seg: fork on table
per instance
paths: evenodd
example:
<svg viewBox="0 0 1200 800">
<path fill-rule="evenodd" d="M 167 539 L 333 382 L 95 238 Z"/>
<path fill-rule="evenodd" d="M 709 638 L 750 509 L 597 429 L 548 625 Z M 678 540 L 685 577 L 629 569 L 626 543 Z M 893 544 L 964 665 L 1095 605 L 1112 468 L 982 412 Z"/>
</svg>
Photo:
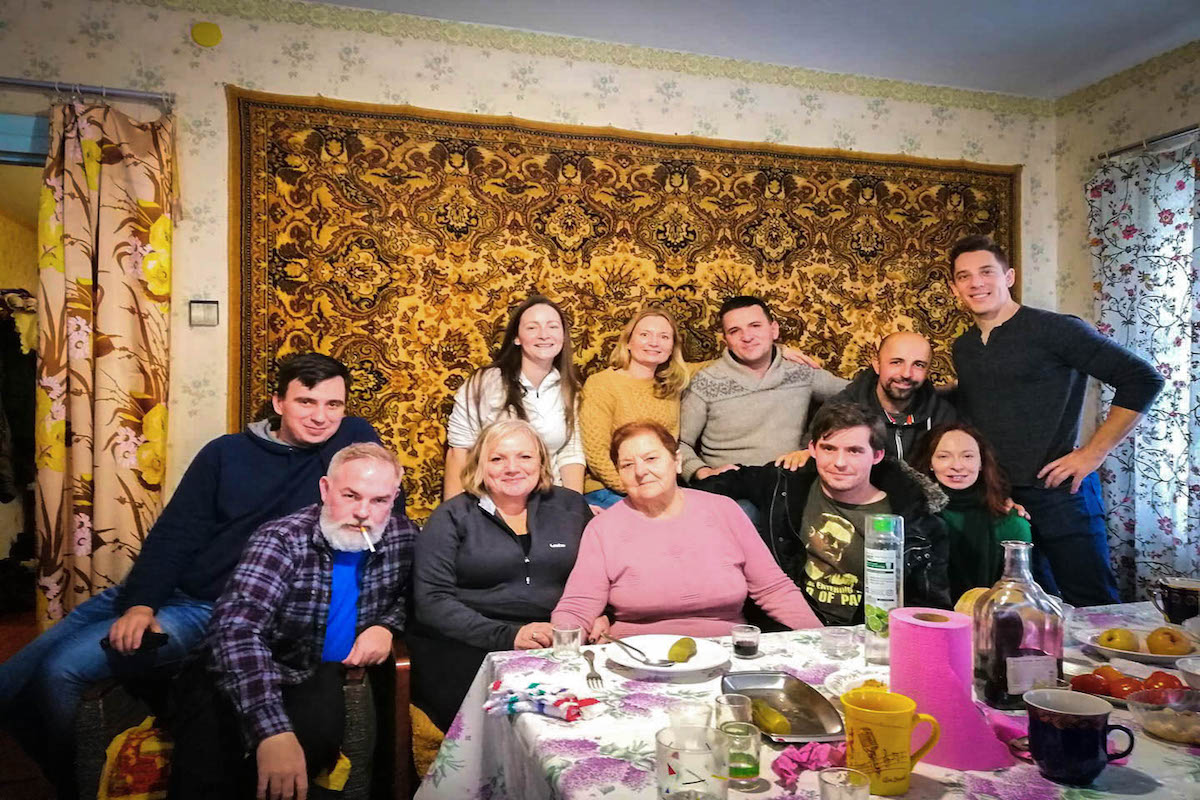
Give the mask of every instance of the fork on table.
<svg viewBox="0 0 1200 800">
<path fill-rule="evenodd" d="M 602 676 L 596 671 L 594 663 L 594 652 L 591 650 L 584 650 L 583 655 L 589 665 L 590 669 L 586 676 L 586 680 L 588 688 L 594 690 L 598 690 L 602 688 L 603 682 Z"/>
</svg>

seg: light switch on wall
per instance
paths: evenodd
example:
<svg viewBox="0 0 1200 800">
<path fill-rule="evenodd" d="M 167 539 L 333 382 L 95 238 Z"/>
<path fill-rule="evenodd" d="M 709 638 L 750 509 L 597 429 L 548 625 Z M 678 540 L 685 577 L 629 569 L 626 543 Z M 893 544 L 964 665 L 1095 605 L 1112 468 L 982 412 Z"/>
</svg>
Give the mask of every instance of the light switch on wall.
<svg viewBox="0 0 1200 800">
<path fill-rule="evenodd" d="M 194 327 L 214 327 L 219 325 L 219 302 L 215 300 L 190 300 L 189 305 L 189 326 Z"/>
</svg>

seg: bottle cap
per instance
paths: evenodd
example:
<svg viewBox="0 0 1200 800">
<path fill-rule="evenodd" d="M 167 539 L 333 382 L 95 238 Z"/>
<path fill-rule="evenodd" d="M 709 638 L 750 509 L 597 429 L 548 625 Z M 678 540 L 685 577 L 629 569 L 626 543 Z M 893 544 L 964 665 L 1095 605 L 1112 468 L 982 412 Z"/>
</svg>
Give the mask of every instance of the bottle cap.
<svg viewBox="0 0 1200 800">
<path fill-rule="evenodd" d="M 870 529 L 877 532 L 891 532 L 897 530 L 900 522 L 902 518 L 896 515 L 880 514 L 867 515 L 869 522 Z"/>
</svg>

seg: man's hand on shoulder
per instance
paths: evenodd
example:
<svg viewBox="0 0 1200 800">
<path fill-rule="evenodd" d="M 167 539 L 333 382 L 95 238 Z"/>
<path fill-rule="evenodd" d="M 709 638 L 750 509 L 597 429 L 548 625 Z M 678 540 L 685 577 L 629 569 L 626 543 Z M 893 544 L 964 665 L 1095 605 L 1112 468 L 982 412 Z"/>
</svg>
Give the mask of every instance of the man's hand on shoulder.
<svg viewBox="0 0 1200 800">
<path fill-rule="evenodd" d="M 702 467 L 695 472 L 693 476 L 693 480 L 701 480 L 731 470 L 735 470 L 739 469 L 739 465 L 735 464 L 727 464 L 716 468 L 708 467 Z"/>
<path fill-rule="evenodd" d="M 1032 519 L 1025 507 L 1015 502 L 1012 497 L 1006 498 L 1004 509 L 1006 514 L 1016 510 L 1017 515 L 1028 521 Z"/>
<path fill-rule="evenodd" d="M 114 650 L 124 655 L 134 652 L 140 647 L 143 635 L 146 631 L 161 632 L 151 607 L 140 605 L 131 607 L 111 625 L 109 633 L 109 642 Z"/>
<path fill-rule="evenodd" d="M 262 739 L 256 750 L 257 772 L 257 800 L 305 800 L 308 789 L 306 763 L 301 745 L 293 732 L 288 731 Z"/>
<path fill-rule="evenodd" d="M 381 663 L 389 657 L 392 649 L 393 635 L 391 630 L 383 626 L 376 625 L 367 628 L 357 636 L 350 652 L 342 663 L 347 666 L 356 667 L 363 667 Z"/>
<path fill-rule="evenodd" d="M 781 345 L 780 350 L 783 358 L 791 362 L 806 365 L 814 369 L 820 369 L 822 364 L 799 349 L 788 345 Z"/>
<path fill-rule="evenodd" d="M 1083 480 L 1103 463 L 1106 454 L 1102 453 L 1098 455 L 1094 453 L 1087 447 L 1081 447 L 1051 462 L 1042 468 L 1036 476 L 1040 479 L 1044 479 L 1044 485 L 1048 488 L 1057 487 L 1070 477 L 1071 480 L 1071 494 L 1077 493 Z"/>
<path fill-rule="evenodd" d="M 782 467 L 791 471 L 795 471 L 801 467 L 810 459 L 810 451 L 806 448 L 787 453 L 777 458 L 774 462 L 776 466 Z"/>
</svg>

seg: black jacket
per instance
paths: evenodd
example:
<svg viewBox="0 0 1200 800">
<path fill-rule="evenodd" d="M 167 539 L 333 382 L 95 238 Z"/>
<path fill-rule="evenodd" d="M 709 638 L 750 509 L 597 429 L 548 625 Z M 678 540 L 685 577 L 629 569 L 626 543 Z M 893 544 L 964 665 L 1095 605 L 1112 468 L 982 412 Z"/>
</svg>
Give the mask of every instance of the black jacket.
<svg viewBox="0 0 1200 800">
<path fill-rule="evenodd" d="M 886 493 L 893 511 L 905 520 L 905 605 L 951 608 L 948 575 L 948 532 L 939 514 L 948 501 L 946 495 L 933 481 L 917 473 L 905 463 L 886 457 L 872 469 L 871 484 Z M 761 512 L 760 532 L 781 567 L 799 586 L 807 554 L 800 526 L 811 487 L 818 477 L 815 462 L 811 460 L 795 472 L 771 465 L 730 470 L 694 483 L 696 488 L 752 502 Z"/>
<path fill-rule="evenodd" d="M 886 454 L 891 457 L 911 462 L 918 445 L 926 433 L 935 425 L 957 420 L 957 413 L 953 405 L 946 399 L 938 395 L 931 383 L 927 380 L 914 393 L 908 412 L 914 420 L 911 424 L 892 422 L 881 406 L 876 393 L 876 386 L 879 376 L 873 368 L 868 367 L 858 373 L 844 389 L 832 398 L 830 402 L 850 401 L 864 405 L 878 415 L 884 422 L 888 433 L 885 449 Z M 806 436 L 803 443 L 808 443 L 810 437 Z"/>
<path fill-rule="evenodd" d="M 556 486 L 547 491 L 530 495 L 528 502 L 528 555 L 519 539 L 497 515 L 482 507 L 480 498 L 465 492 L 441 504 L 430 517 L 416 541 L 412 582 L 415 621 L 408 633 L 407 642 L 412 664 L 412 699 L 443 732 L 448 729 L 488 651 L 511 650 L 520 627 L 532 621 L 548 621 L 574 565 L 584 529 L 593 515 L 581 494 Z"/>
<path fill-rule="evenodd" d="M 529 554 L 525 553 L 518 537 L 494 514 L 483 508 L 480 498 L 465 492 L 441 504 L 429 518 L 416 542 L 413 575 L 415 614 L 422 631 L 435 637 L 456 640 L 487 651 L 511 649 L 519 628 L 531 621 L 548 621 L 575 563 L 582 532 L 593 515 L 580 493 L 554 486 L 549 491 L 531 494 L 528 502 Z"/>
</svg>

